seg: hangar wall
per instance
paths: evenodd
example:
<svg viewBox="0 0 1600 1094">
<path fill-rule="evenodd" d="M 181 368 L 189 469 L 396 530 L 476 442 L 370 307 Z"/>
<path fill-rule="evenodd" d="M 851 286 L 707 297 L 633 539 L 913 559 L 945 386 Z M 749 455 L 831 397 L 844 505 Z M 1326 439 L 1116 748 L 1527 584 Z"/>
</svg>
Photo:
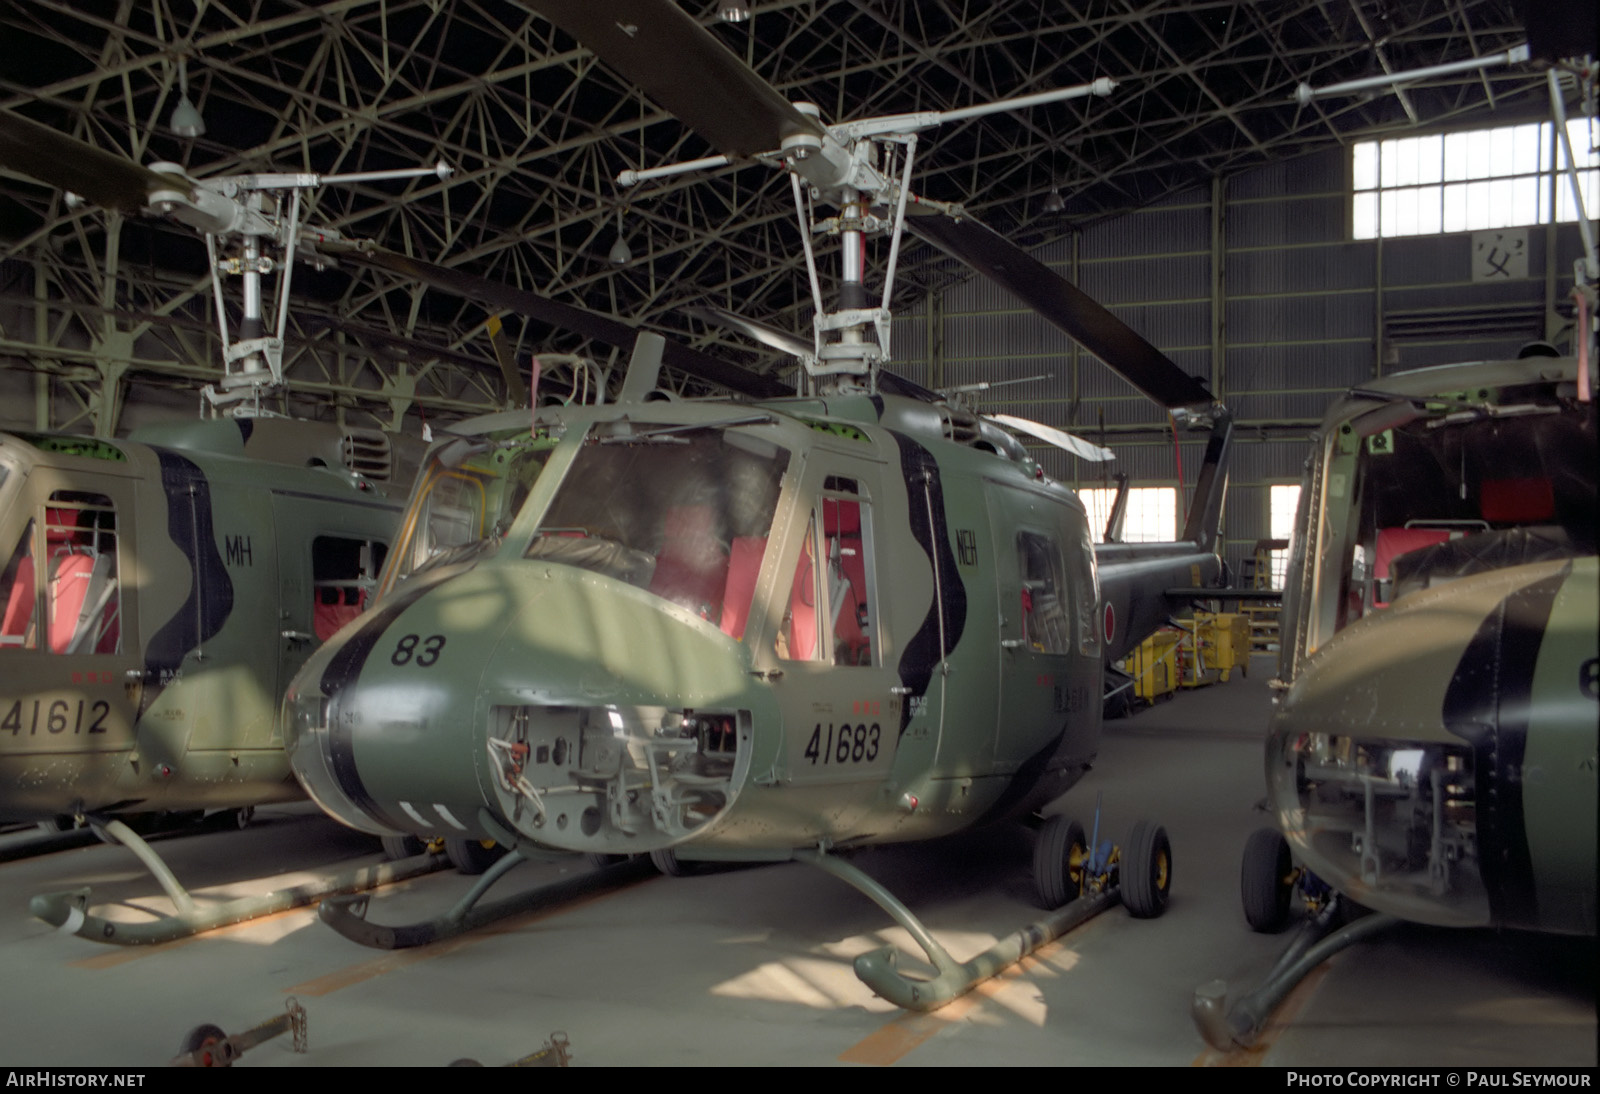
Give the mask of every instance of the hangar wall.
<svg viewBox="0 0 1600 1094">
<path fill-rule="evenodd" d="M 1531 339 L 1562 337 L 1571 315 L 1572 263 L 1582 250 L 1576 226 L 1527 228 L 1527 275 L 1473 281 L 1473 232 L 1381 241 L 1351 240 L 1347 151 L 1335 149 L 1244 173 L 1083 230 L 1034 254 L 1110 308 L 1190 373 L 1203 377 L 1234 412 L 1238 425 L 1225 527 L 1226 558 L 1237 575 L 1257 539 L 1268 537 L 1268 486 L 1299 480 L 1310 431 L 1338 392 L 1379 375 L 1447 362 L 1510 356 Z M 1178 481 L 1164 416 L 1094 359 L 989 282 L 970 278 L 896 321 L 894 354 L 915 379 L 934 387 L 1049 372 L 1051 379 L 987 392 L 978 408 L 1027 416 L 1099 439 L 1103 414 L 1107 441 L 1135 485 L 1172 485 Z M 1051 449 L 1034 452 L 1053 476 L 1087 486 L 1102 485 L 1101 469 Z M 1199 440 L 1181 445 L 1185 484 L 1191 486 L 1204 452 Z"/>
</svg>

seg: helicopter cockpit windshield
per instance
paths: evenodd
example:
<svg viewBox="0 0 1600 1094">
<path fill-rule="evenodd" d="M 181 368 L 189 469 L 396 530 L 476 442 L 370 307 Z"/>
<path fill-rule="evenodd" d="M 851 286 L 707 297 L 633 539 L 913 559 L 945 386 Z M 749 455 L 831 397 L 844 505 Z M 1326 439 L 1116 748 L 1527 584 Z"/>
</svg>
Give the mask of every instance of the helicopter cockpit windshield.
<svg viewBox="0 0 1600 1094">
<path fill-rule="evenodd" d="M 760 437 L 730 428 L 664 429 L 640 429 L 630 436 L 592 436 L 586 440 L 540 521 L 525 554 L 527 558 L 562 563 L 611 576 L 673 602 L 715 624 L 735 638 L 741 637 L 789 458 L 788 451 Z"/>
<path fill-rule="evenodd" d="M 461 437 L 440 446 L 430 454 L 404 519 L 400 541 L 380 582 L 380 595 L 389 592 L 396 583 L 422 571 L 492 556 L 542 471 L 556 442 L 548 438 L 530 436 L 525 426 L 479 437 Z"/>
<path fill-rule="evenodd" d="M 1594 553 L 1595 438 L 1581 414 L 1564 413 L 1554 401 L 1509 399 L 1493 407 L 1435 405 L 1414 411 L 1391 427 L 1367 435 L 1357 463 L 1356 496 L 1360 500 L 1359 521 L 1349 555 L 1348 586 L 1341 627 L 1412 592 L 1480 572 L 1545 560 Z"/>
</svg>

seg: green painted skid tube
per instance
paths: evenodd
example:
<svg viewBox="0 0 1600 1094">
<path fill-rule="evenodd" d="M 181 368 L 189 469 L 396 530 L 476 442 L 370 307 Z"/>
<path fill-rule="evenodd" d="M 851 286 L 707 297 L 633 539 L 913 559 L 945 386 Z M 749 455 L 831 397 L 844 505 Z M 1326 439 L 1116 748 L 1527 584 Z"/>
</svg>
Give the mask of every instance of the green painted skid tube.
<svg viewBox="0 0 1600 1094">
<path fill-rule="evenodd" d="M 1230 1010 L 1227 1006 L 1227 985 L 1223 979 L 1212 980 L 1196 990 L 1191 1006 L 1191 1014 L 1198 1030 L 1210 1046 L 1221 1052 L 1250 1047 L 1257 1039 L 1267 1019 L 1290 991 L 1312 970 L 1343 949 L 1399 923 L 1399 919 L 1388 915 L 1372 914 L 1356 920 L 1312 944 L 1306 942 L 1316 937 L 1317 921 L 1307 921 L 1261 986 L 1241 998 Z"/>
<path fill-rule="evenodd" d="M 908 979 L 895 968 L 897 952 L 892 945 L 858 956 L 855 962 L 856 974 L 874 993 L 904 1009 L 927 1012 L 938 1009 L 1063 934 L 1120 902 L 1120 889 L 1114 886 L 1098 893 L 1090 893 L 1073 900 L 1051 914 L 1009 935 L 987 951 L 963 963 L 957 963 L 916 917 L 884 887 L 857 868 L 833 856 L 818 852 L 795 851 L 794 859 L 816 866 L 851 885 L 878 904 L 917 941 L 938 973 L 929 980 Z"/>
<path fill-rule="evenodd" d="M 178 907 L 177 914 L 143 922 L 113 922 L 88 911 L 89 887 L 36 896 L 29 901 L 32 915 L 69 933 L 98 942 L 123 945 L 154 945 L 305 905 L 331 895 L 368 889 L 436 871 L 448 863 L 443 853 L 361 867 L 325 879 L 209 907 L 198 906 L 181 887 L 176 893 L 168 889 Z"/>
<path fill-rule="evenodd" d="M 448 939 L 513 916 L 555 907 L 570 901 L 620 888 L 644 879 L 655 872 L 647 857 L 557 881 L 478 907 L 478 901 L 497 880 L 525 859 L 515 850 L 495 862 L 447 913 L 434 919 L 414 924 L 392 926 L 367 922 L 368 893 L 325 900 L 318 909 L 321 920 L 348 939 L 372 948 L 390 950 L 418 947 Z"/>
</svg>

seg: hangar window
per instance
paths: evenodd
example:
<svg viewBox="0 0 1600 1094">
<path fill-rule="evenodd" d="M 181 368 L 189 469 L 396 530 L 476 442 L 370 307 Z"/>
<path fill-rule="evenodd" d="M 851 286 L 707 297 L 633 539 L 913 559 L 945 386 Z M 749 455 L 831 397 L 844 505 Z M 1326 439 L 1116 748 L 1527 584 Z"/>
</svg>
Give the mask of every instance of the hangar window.
<svg viewBox="0 0 1600 1094">
<path fill-rule="evenodd" d="M 1175 541 L 1177 528 L 1176 507 L 1176 488 L 1166 487 L 1130 487 L 1127 511 L 1120 543 Z M 1091 536 L 1095 543 L 1105 542 L 1106 525 L 1116 494 L 1115 488 L 1089 488 L 1076 491 L 1086 508 Z"/>
<path fill-rule="evenodd" d="M 1356 239 L 1390 238 L 1537 224 L 1550 220 L 1553 201 L 1557 221 L 1572 222 L 1578 217 L 1570 188 L 1558 171 L 1566 163 L 1552 122 L 1356 143 L 1353 147 L 1353 234 Z M 1579 173 L 1585 208 L 1593 210 L 1600 195 L 1600 158 L 1587 120 L 1570 120 L 1567 129 Z"/>
<path fill-rule="evenodd" d="M 1272 484 L 1269 488 L 1269 535 L 1272 540 L 1288 541 L 1292 535 L 1301 489 L 1300 483 L 1286 484 Z M 1290 549 L 1278 549 L 1270 552 L 1270 574 L 1271 588 L 1284 589 Z"/>
</svg>

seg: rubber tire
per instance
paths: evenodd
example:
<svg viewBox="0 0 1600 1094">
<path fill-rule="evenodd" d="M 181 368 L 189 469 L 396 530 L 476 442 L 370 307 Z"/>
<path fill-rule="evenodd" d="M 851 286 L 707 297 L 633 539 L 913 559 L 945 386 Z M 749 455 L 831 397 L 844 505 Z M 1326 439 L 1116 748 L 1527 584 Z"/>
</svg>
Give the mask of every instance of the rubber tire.
<svg viewBox="0 0 1600 1094">
<path fill-rule="evenodd" d="M 671 877 L 685 877 L 692 871 L 690 865 L 680 860 L 674 851 L 670 849 L 651 851 L 649 856 L 652 863 L 661 874 Z"/>
<path fill-rule="evenodd" d="M 226 1039 L 227 1035 L 224 1030 L 213 1024 L 200 1024 L 186 1033 L 180 1045 L 177 1055 L 185 1055 Z M 205 1066 L 231 1066 L 231 1063 L 226 1062 L 219 1065 L 202 1065 Z"/>
<path fill-rule="evenodd" d="M 381 836 L 381 843 L 385 857 L 388 861 L 398 861 L 414 857 L 423 853 L 427 846 L 420 837 L 413 835 Z"/>
<path fill-rule="evenodd" d="M 1168 903 L 1172 874 L 1171 844 L 1163 827 L 1142 820 L 1136 823 L 1121 857 L 1120 878 L 1121 899 L 1131 915 L 1136 918 L 1155 918 L 1163 913 Z"/>
<path fill-rule="evenodd" d="M 231 810 L 233 826 L 240 831 L 249 827 L 253 820 L 255 812 L 255 806 L 246 806 Z"/>
<path fill-rule="evenodd" d="M 1033 872 L 1036 894 L 1042 907 L 1051 910 L 1061 907 L 1078 896 L 1079 881 L 1072 877 L 1071 858 L 1075 852 L 1081 857 L 1089 851 L 1084 829 L 1078 821 L 1059 815 L 1048 817 L 1038 834 L 1034 849 Z"/>
<path fill-rule="evenodd" d="M 621 864 L 630 860 L 633 856 L 626 854 L 611 854 L 599 852 L 588 852 L 583 855 L 587 862 L 598 869 L 602 869 Z"/>
<path fill-rule="evenodd" d="M 1293 884 L 1291 880 L 1293 865 L 1289 845 L 1276 828 L 1262 828 L 1253 832 L 1246 843 L 1241 866 L 1241 899 L 1246 920 L 1252 930 L 1259 933 L 1277 933 L 1289 923 Z"/>
<path fill-rule="evenodd" d="M 459 838 L 446 838 L 445 848 L 448 859 L 460 873 L 468 875 L 478 875 L 483 873 L 507 852 L 505 848 L 497 844 L 485 845 L 485 841 Z"/>
</svg>

